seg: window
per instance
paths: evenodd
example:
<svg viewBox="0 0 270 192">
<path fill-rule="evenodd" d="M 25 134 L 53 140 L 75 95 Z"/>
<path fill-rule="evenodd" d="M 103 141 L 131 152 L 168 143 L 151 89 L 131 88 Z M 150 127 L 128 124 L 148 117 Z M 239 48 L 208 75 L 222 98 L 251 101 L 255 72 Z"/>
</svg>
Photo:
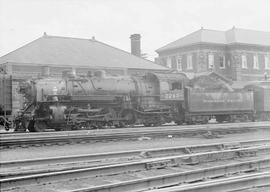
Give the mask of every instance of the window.
<svg viewBox="0 0 270 192">
<path fill-rule="evenodd" d="M 270 69 L 270 56 L 265 56 L 265 69 Z"/>
<path fill-rule="evenodd" d="M 181 82 L 173 82 L 172 85 L 172 90 L 181 90 L 182 89 L 182 85 Z"/>
<path fill-rule="evenodd" d="M 167 66 L 168 68 L 172 68 L 172 62 L 170 57 L 168 57 L 167 60 Z"/>
<path fill-rule="evenodd" d="M 192 59 L 192 55 L 188 55 L 187 58 L 187 69 L 189 70 L 193 69 Z"/>
<path fill-rule="evenodd" d="M 258 56 L 259 55 L 254 55 L 253 58 L 253 68 L 255 69 L 259 69 Z"/>
<path fill-rule="evenodd" d="M 225 66 L 225 56 L 219 56 L 219 60 L 220 68 L 223 68 L 224 70 Z"/>
<path fill-rule="evenodd" d="M 208 57 L 208 67 L 209 69 L 213 69 L 214 67 L 214 55 L 213 54 L 209 54 Z"/>
<path fill-rule="evenodd" d="M 177 67 L 177 71 L 182 71 L 182 56 L 178 56 L 176 62 L 177 64 L 176 69 Z"/>
<path fill-rule="evenodd" d="M 247 59 L 246 55 L 242 55 L 242 68 L 248 69 L 247 68 Z"/>
</svg>

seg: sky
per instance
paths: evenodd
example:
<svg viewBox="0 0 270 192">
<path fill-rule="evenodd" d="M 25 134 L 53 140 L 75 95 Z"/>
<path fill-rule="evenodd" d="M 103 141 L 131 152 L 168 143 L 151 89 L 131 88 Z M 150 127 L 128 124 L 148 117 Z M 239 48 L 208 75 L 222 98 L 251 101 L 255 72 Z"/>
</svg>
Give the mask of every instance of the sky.
<svg viewBox="0 0 270 192">
<path fill-rule="evenodd" d="M 148 59 L 153 60 L 157 55 L 155 50 L 165 45 L 201 28 L 220 30 L 228 30 L 234 27 L 266 31 L 270 31 L 270 0 L 0 0 L 0 56 L 4 55 L 42 36 L 45 31 L 49 35 L 84 38 L 89 39 L 94 36 L 97 40 L 130 52 L 130 35 L 136 33 L 142 34 L 141 45 L 142 52 L 147 54 Z"/>
</svg>

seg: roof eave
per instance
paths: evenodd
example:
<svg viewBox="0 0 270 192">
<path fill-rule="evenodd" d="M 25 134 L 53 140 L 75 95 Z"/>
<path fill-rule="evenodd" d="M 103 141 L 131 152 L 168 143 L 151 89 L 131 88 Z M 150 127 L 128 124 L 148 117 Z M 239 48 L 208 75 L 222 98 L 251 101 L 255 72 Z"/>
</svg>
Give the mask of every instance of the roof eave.
<svg viewBox="0 0 270 192">
<path fill-rule="evenodd" d="M 159 53 L 163 52 L 177 49 L 181 48 L 190 47 L 196 45 L 213 45 L 226 46 L 227 44 L 218 43 L 206 42 L 199 42 L 197 43 L 190 44 L 179 46 L 174 47 L 170 48 L 162 49 L 157 49 L 156 52 Z"/>
<path fill-rule="evenodd" d="M 236 45 L 247 46 L 253 46 L 266 48 L 270 48 L 270 45 L 266 45 L 256 44 L 243 43 L 239 42 L 234 42 L 226 44 L 228 46 Z"/>
<path fill-rule="evenodd" d="M 117 67 L 99 66 L 92 66 L 80 65 L 76 65 L 75 69 L 76 68 L 81 68 L 98 69 L 115 69 L 124 70 L 128 69 L 143 70 L 158 70 L 163 71 L 161 70 L 167 71 L 168 69 L 164 67 L 165 68 L 157 68 L 159 69 L 151 68 L 147 68 L 125 67 L 127 68 L 121 67 Z M 41 66 L 56 67 L 74 67 L 74 65 L 63 64 L 55 63 L 26 63 L 7 61 L 8 62 L 0 63 L 0 65 L 17 64 L 25 66 L 28 65 L 32 66 L 36 66 L 43 67 Z"/>
<path fill-rule="evenodd" d="M 158 53 L 158 54 L 164 52 L 174 50 L 176 49 L 190 47 L 196 45 L 213 45 L 226 46 L 239 45 L 248 46 L 252 47 L 252 46 L 264 48 L 270 48 L 270 45 L 264 45 L 256 44 L 252 44 L 236 42 L 229 43 L 227 44 L 207 42 L 199 42 L 201 43 L 196 43 L 180 46 L 164 49 L 159 49 L 155 51 Z"/>
</svg>

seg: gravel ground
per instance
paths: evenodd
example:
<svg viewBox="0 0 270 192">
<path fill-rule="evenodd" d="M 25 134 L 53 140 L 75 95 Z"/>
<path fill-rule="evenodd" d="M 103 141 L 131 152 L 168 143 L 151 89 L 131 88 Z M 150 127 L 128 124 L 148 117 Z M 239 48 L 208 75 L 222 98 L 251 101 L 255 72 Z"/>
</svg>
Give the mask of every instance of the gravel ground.
<svg viewBox="0 0 270 192">
<path fill-rule="evenodd" d="M 212 143 L 229 142 L 236 142 L 245 140 L 268 139 L 270 138 L 270 131 L 264 130 L 258 130 L 260 131 L 224 135 L 219 138 L 208 139 L 203 136 L 199 136 L 188 138 L 174 138 L 173 136 L 169 136 L 166 138 L 153 139 L 149 138 L 140 138 L 135 141 L 117 141 L 103 142 L 91 143 L 63 145 L 56 145 L 36 147 L 32 147 L 24 148 L 20 147 L 12 149 L 5 149 L 1 150 L 0 155 L 0 161 L 7 161 L 27 159 L 38 158 L 53 157 L 58 156 L 77 155 L 99 153 L 120 151 L 131 150 L 144 149 L 157 148 L 178 146 L 193 145 L 208 144 Z"/>
</svg>

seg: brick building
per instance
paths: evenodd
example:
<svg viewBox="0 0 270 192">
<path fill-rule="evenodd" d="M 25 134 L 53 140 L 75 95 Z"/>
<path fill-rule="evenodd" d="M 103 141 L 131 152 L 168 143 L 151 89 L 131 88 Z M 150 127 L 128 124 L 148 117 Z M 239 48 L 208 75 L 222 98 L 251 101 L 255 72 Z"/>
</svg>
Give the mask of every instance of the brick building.
<svg viewBox="0 0 270 192">
<path fill-rule="evenodd" d="M 208 71 L 214 71 L 230 79 L 239 81 L 252 80 L 258 80 L 263 79 L 265 75 L 270 76 L 270 32 L 266 32 L 243 29 L 233 27 L 232 29 L 225 31 L 220 31 L 205 29 L 201 28 L 201 29 L 162 47 L 156 50 L 159 56 L 156 60 L 157 63 L 179 71 L 188 72 L 193 72 L 198 73 Z"/>
<path fill-rule="evenodd" d="M 134 53 L 132 54 L 117 48 L 96 40 L 95 38 L 89 39 L 71 38 L 67 37 L 51 36 L 44 33 L 44 35 L 22 47 L 15 50 L 1 57 L 0 58 L 0 68 L 2 68 L 9 74 L 13 75 L 13 78 L 23 79 L 28 78 L 34 78 L 40 75 L 61 76 L 63 71 L 72 70 L 79 74 L 86 74 L 88 71 L 103 70 L 113 75 L 119 75 L 139 73 L 144 73 L 148 71 L 154 71 L 159 72 L 168 71 L 168 68 L 159 65 L 155 63 L 140 57 L 140 35 L 136 34 L 131 36 L 131 46 Z"/>
</svg>

